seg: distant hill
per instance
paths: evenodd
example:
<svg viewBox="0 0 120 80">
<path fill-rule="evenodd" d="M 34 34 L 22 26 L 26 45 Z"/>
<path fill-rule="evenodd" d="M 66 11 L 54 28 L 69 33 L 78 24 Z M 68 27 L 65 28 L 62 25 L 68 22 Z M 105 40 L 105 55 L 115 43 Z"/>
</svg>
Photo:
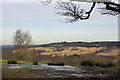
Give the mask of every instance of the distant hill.
<svg viewBox="0 0 120 80">
<path fill-rule="evenodd" d="M 101 42 L 66 42 L 52 43 L 48 44 L 38 45 L 32 46 L 35 47 L 100 47 L 109 46 L 107 47 L 112 46 L 120 46 L 120 42 L 116 41 L 105 41 Z"/>
<path fill-rule="evenodd" d="M 116 41 L 109 41 L 95 42 L 82 42 L 78 41 L 80 42 L 63 42 L 53 43 L 38 45 L 32 45 L 32 47 L 98 47 L 111 46 L 120 46 L 120 42 Z M 15 47 L 13 46 L 15 45 L 0 45 L 0 47 L 5 48 Z"/>
</svg>

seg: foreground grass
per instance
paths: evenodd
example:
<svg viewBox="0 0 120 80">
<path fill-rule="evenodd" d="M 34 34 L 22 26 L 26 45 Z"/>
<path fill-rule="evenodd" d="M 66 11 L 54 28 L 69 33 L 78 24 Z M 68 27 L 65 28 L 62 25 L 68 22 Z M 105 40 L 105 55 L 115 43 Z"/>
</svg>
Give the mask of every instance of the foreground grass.
<svg viewBox="0 0 120 80">
<path fill-rule="evenodd" d="M 45 69 L 40 69 L 24 68 L 13 68 L 15 69 L 6 67 L 10 65 L 6 64 L 3 64 L 2 75 L 3 78 L 53 78 L 58 77 L 62 78 L 65 77 L 63 78 L 75 77 L 79 78 L 82 76 L 76 76 L 71 74 L 73 74 L 84 75 L 81 77 L 85 77 L 85 79 L 88 75 L 88 78 L 91 74 L 92 75 L 97 78 L 106 77 L 110 78 L 113 77 L 117 77 L 117 70 L 119 69 L 115 68 L 104 68 L 96 67 L 92 67 L 84 66 L 86 67 L 81 67 L 81 70 L 79 71 L 64 71 L 66 70 L 62 71 L 61 70 Z"/>
</svg>

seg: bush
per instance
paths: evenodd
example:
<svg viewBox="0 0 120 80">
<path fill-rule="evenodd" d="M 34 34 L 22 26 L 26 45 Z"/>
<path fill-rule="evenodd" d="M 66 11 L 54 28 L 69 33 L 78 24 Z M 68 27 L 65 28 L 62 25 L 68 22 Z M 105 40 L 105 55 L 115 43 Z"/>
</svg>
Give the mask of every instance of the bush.
<svg viewBox="0 0 120 80">
<path fill-rule="evenodd" d="M 95 63 L 95 66 L 100 67 L 106 67 L 106 64 L 102 63 Z"/>
<path fill-rule="evenodd" d="M 7 63 L 10 64 L 17 64 L 17 61 L 13 60 L 9 61 L 8 59 Z"/>
<path fill-rule="evenodd" d="M 108 67 L 115 67 L 116 65 L 112 63 L 108 63 L 107 66 Z"/>
<path fill-rule="evenodd" d="M 88 61 L 83 61 L 81 62 L 81 66 L 94 66 L 93 63 L 93 62 L 86 60 Z"/>
<path fill-rule="evenodd" d="M 108 64 L 102 63 L 95 63 L 95 66 L 100 67 L 115 67 L 115 64 L 111 63 L 106 63 Z"/>
<path fill-rule="evenodd" d="M 51 65 L 58 66 L 64 66 L 64 63 L 48 63 L 46 64 L 53 66 Z"/>
<path fill-rule="evenodd" d="M 81 55 L 75 54 L 71 55 L 74 56 L 79 56 Z"/>
<path fill-rule="evenodd" d="M 33 65 L 38 65 L 38 61 L 33 61 Z"/>
<path fill-rule="evenodd" d="M 95 65 L 93 65 L 99 67 L 100 64 L 99 63 L 95 63 Z"/>
</svg>

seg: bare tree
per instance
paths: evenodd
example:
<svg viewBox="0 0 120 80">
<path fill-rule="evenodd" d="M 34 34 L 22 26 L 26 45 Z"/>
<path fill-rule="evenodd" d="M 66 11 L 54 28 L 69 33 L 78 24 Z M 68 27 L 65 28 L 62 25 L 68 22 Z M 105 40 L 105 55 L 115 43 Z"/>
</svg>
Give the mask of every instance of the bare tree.
<svg viewBox="0 0 120 80">
<path fill-rule="evenodd" d="M 13 42 L 16 48 L 19 49 L 24 49 L 28 48 L 31 42 L 31 34 L 30 36 L 29 31 L 23 32 L 22 30 L 18 29 L 15 33 L 13 37 Z"/>
<path fill-rule="evenodd" d="M 23 59 L 25 54 L 27 54 L 27 49 L 30 45 L 31 41 L 31 34 L 30 36 L 29 31 L 23 32 L 22 30 L 18 29 L 15 33 L 13 37 L 13 41 L 15 48 L 16 48 L 14 52 L 18 60 L 19 60 Z"/>
</svg>

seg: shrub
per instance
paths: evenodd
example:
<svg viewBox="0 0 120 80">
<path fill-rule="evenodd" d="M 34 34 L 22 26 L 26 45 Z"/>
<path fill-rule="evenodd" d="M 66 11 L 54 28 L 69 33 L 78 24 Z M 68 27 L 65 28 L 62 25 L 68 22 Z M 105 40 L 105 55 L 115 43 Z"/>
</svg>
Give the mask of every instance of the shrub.
<svg viewBox="0 0 120 80">
<path fill-rule="evenodd" d="M 11 60 L 9 61 L 8 59 L 7 63 L 10 64 L 17 64 L 17 61 L 13 60 Z"/>
<path fill-rule="evenodd" d="M 60 66 L 64 66 L 64 63 L 46 63 L 49 65 Z"/>
<path fill-rule="evenodd" d="M 106 63 L 108 64 L 102 63 L 95 63 L 95 66 L 100 67 L 115 67 L 115 64 L 111 63 Z"/>
<path fill-rule="evenodd" d="M 81 66 L 95 66 L 92 64 L 94 63 L 88 60 L 85 61 L 82 61 L 81 64 Z"/>
<path fill-rule="evenodd" d="M 38 65 L 38 61 L 33 61 L 33 65 Z"/>
<path fill-rule="evenodd" d="M 95 66 L 100 67 L 106 67 L 106 64 L 102 63 L 95 63 Z"/>
<path fill-rule="evenodd" d="M 112 63 L 108 63 L 107 66 L 108 67 L 115 67 L 116 65 Z"/>
<path fill-rule="evenodd" d="M 99 67 L 100 65 L 100 63 L 95 63 L 95 66 Z"/>
<path fill-rule="evenodd" d="M 64 57 L 67 57 L 67 55 L 64 55 Z"/>
<path fill-rule="evenodd" d="M 71 56 L 80 56 L 78 54 L 74 54 Z"/>
</svg>

